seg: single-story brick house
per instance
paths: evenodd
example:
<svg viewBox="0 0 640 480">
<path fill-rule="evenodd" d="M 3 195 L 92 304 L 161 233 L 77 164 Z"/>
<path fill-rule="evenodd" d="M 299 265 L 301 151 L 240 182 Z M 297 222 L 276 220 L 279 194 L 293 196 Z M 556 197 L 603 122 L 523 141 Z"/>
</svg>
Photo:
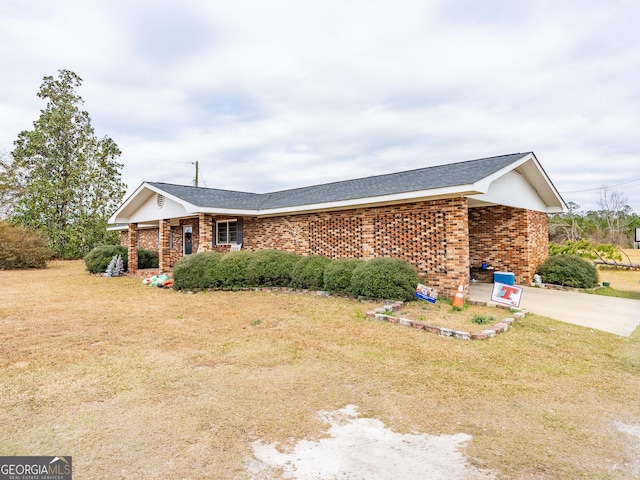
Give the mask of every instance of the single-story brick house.
<svg viewBox="0 0 640 480">
<path fill-rule="evenodd" d="M 201 251 L 229 251 L 233 245 L 244 250 L 277 249 L 304 254 L 317 254 L 332 258 L 345 257 L 368 259 L 379 257 L 397 257 L 406 259 L 416 267 L 427 283 L 446 295 L 452 296 L 460 283 L 468 284 L 470 272 L 481 276 L 480 266 L 483 262 L 497 270 L 514 272 L 516 283 L 528 283 L 548 254 L 548 231 L 547 214 L 563 212 L 564 202 L 532 151 L 487 158 L 262 194 L 145 181 L 113 214 L 109 222 L 120 226 L 122 244 L 129 247 L 129 270 L 137 270 L 137 246 L 158 252 L 161 271 L 168 271 L 181 256 Z"/>
</svg>

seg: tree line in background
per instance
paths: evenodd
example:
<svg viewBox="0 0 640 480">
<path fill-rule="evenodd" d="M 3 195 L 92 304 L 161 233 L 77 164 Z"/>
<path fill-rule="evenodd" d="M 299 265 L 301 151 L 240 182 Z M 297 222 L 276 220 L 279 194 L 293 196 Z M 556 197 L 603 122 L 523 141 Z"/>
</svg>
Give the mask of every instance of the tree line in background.
<svg viewBox="0 0 640 480">
<path fill-rule="evenodd" d="M 598 203 L 599 209 L 594 211 L 581 212 L 579 205 L 573 202 L 567 202 L 567 213 L 549 215 L 549 228 L 550 242 L 558 244 L 569 242 L 588 241 L 595 244 L 610 244 L 622 248 L 632 247 L 635 239 L 635 229 L 640 227 L 640 216 L 629 208 L 627 199 L 623 193 L 608 187 L 600 188 Z"/>
</svg>

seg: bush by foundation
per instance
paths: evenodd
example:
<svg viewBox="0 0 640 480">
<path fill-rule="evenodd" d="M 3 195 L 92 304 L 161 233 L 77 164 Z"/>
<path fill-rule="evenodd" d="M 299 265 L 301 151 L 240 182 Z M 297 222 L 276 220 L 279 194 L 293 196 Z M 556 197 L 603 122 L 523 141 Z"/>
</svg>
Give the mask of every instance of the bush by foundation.
<svg viewBox="0 0 640 480">
<path fill-rule="evenodd" d="M 197 290 L 220 287 L 217 266 L 223 255 L 215 252 L 201 252 L 195 254 L 184 256 L 175 264 L 173 269 L 174 289 L 183 290 Z"/>
<path fill-rule="evenodd" d="M 253 252 L 248 266 L 248 279 L 249 285 L 254 286 L 288 287 L 291 283 L 291 274 L 295 264 L 300 257 L 292 253 L 276 250 L 261 250 L 256 252 Z"/>
<path fill-rule="evenodd" d="M 362 263 L 355 268 L 352 274 L 350 288 L 353 295 L 394 300 L 409 300 L 414 297 L 416 287 L 420 280 L 414 267 L 406 260 L 391 258 L 377 258 Z"/>
<path fill-rule="evenodd" d="M 354 269 L 364 261 L 352 258 L 343 258 L 333 260 L 324 268 L 324 289 L 330 292 L 350 293 L 351 287 L 351 279 Z"/>
<path fill-rule="evenodd" d="M 302 256 L 295 265 L 291 273 L 291 287 L 296 288 L 315 290 L 320 290 L 324 288 L 324 272 L 325 268 L 331 261 L 329 258 L 316 255 Z"/>
</svg>

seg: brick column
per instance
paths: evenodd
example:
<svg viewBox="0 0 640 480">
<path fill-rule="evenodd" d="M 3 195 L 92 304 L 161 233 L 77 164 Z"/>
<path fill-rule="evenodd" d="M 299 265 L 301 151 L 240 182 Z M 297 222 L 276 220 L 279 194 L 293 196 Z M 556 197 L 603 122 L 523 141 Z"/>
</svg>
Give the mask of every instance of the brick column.
<svg viewBox="0 0 640 480">
<path fill-rule="evenodd" d="M 134 274 L 138 271 L 138 251 L 137 247 L 138 239 L 138 223 L 130 223 L 128 226 L 129 237 L 128 240 L 128 269 L 129 273 Z"/>
<path fill-rule="evenodd" d="M 442 295 L 453 298 L 460 284 L 464 285 L 466 289 L 469 284 L 470 265 L 469 252 L 469 235 L 468 202 L 467 198 L 451 199 L 445 213 L 446 245 L 446 264 L 447 274 L 442 287 Z"/>
<path fill-rule="evenodd" d="M 375 215 L 371 209 L 366 209 L 361 212 L 362 223 L 361 232 L 362 244 L 361 259 L 367 260 L 375 257 L 376 252 L 375 249 L 375 233 L 376 235 L 374 224 Z"/>
<path fill-rule="evenodd" d="M 213 221 L 211 216 L 207 214 L 199 213 L 199 225 L 198 252 L 207 251 L 213 251 Z"/>
<path fill-rule="evenodd" d="M 158 250 L 159 256 L 159 268 L 161 273 L 168 272 L 171 268 L 170 236 L 170 219 L 164 219 L 159 221 L 159 246 Z"/>
</svg>

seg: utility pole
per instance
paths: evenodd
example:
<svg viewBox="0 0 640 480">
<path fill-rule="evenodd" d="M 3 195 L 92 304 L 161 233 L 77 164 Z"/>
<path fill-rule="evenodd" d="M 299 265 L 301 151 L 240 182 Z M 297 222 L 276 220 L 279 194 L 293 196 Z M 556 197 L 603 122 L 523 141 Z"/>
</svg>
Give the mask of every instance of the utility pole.
<svg viewBox="0 0 640 480">
<path fill-rule="evenodd" d="M 195 161 L 195 173 L 194 186 L 197 187 L 198 187 L 199 168 L 199 164 L 198 161 Z"/>
</svg>

